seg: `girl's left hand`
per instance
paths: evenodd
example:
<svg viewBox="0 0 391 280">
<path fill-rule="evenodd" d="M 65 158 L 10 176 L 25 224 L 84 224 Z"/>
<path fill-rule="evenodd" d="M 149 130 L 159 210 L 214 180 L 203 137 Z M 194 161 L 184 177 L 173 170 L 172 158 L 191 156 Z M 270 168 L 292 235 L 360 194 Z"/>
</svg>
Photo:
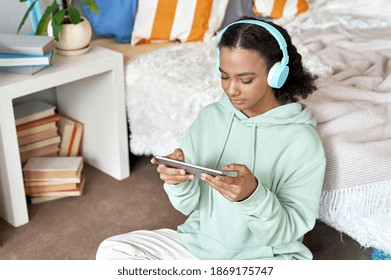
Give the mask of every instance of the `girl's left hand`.
<svg viewBox="0 0 391 280">
<path fill-rule="evenodd" d="M 237 172 L 237 176 L 234 177 L 230 176 L 216 176 L 216 177 L 203 173 L 201 176 L 202 179 L 215 189 L 223 196 L 227 199 L 232 202 L 237 202 L 245 199 L 249 197 L 254 192 L 257 187 L 258 183 L 256 178 L 246 165 L 238 164 L 230 164 L 226 166 L 223 166 L 223 170 L 229 172 Z"/>
</svg>

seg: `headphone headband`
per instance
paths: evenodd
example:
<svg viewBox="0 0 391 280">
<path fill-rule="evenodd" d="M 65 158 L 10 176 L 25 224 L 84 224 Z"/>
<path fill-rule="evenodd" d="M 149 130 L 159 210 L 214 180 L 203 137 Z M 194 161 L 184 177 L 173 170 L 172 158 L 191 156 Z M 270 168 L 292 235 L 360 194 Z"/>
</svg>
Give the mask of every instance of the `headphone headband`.
<svg viewBox="0 0 391 280">
<path fill-rule="evenodd" d="M 289 64 L 289 57 L 287 49 L 287 44 L 284 37 L 282 35 L 275 27 L 263 21 L 253 20 L 239 20 L 228 25 L 222 29 L 217 38 L 218 45 L 224 33 L 227 29 L 233 25 L 245 23 L 243 24 L 251 24 L 260 26 L 266 29 L 276 40 L 278 44 L 283 56 L 281 62 L 275 64 L 270 71 L 268 77 L 268 81 L 270 86 L 276 88 L 280 88 L 284 83 L 288 75 L 289 71 L 288 62 Z M 219 64 L 220 50 L 217 46 L 217 52 L 218 58 L 217 69 L 219 72 Z"/>
</svg>

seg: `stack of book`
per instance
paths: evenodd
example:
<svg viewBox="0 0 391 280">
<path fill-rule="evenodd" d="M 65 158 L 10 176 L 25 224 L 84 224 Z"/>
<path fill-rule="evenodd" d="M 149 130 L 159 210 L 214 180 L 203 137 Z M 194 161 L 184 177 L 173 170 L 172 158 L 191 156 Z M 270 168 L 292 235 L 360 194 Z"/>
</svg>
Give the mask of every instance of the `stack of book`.
<svg viewBox="0 0 391 280">
<path fill-rule="evenodd" d="M 29 158 L 36 156 L 47 156 L 49 155 L 54 156 L 58 155 L 59 145 L 61 141 L 61 137 L 58 130 L 57 123 L 61 117 L 56 112 L 56 107 L 50 104 L 40 100 L 34 100 L 26 102 L 14 107 L 15 122 L 21 161 L 23 163 L 27 162 Z"/>
<path fill-rule="evenodd" d="M 83 165 L 84 165 L 82 157 L 34 157 L 29 159 L 23 169 L 25 192 L 31 203 L 34 204 L 58 199 L 71 196 L 82 196 L 85 184 L 85 175 L 82 174 Z"/>
<path fill-rule="evenodd" d="M 53 37 L 47 36 L 25 35 L 0 33 L 0 71 L 3 72 L 31 75 L 47 67 L 51 64 L 51 60 L 55 43 Z"/>
<path fill-rule="evenodd" d="M 31 157 L 38 156 L 79 156 L 80 153 L 84 127 L 83 123 L 64 115 L 60 115 L 56 113 L 56 107 L 50 104 L 40 100 L 33 100 L 14 107 L 14 111 L 17 135 L 21 162 L 24 163 Z"/>
</svg>

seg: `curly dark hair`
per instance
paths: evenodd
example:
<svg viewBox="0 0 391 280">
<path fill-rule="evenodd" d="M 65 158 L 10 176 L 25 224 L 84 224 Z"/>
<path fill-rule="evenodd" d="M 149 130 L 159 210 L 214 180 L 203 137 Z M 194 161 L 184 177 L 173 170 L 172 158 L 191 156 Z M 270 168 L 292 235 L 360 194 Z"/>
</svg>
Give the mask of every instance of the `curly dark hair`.
<svg viewBox="0 0 391 280">
<path fill-rule="evenodd" d="M 231 25 L 223 34 L 217 46 L 220 50 L 223 46 L 232 49 L 239 48 L 247 50 L 256 50 L 265 62 L 268 72 L 274 64 L 282 60 L 282 52 L 275 38 L 264 28 L 253 24 L 243 23 Z M 287 31 L 280 26 L 268 21 L 263 21 L 273 26 L 282 34 L 287 44 L 287 49 L 289 57 L 289 74 L 285 83 L 280 89 L 273 88 L 274 93 L 278 100 L 284 104 L 292 102 L 297 102 L 299 98 L 306 98 L 317 89 L 315 82 L 317 76 L 311 74 L 302 64 L 302 56 L 298 53 L 296 48 L 292 43 L 291 38 Z M 252 17 L 242 17 L 238 20 L 260 20 Z"/>
</svg>

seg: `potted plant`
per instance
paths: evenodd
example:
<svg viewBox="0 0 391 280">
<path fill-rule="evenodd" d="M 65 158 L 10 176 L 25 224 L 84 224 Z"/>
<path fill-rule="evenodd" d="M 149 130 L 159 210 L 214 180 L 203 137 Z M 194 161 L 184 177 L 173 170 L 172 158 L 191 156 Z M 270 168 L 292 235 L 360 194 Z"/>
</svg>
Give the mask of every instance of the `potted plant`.
<svg viewBox="0 0 391 280">
<path fill-rule="evenodd" d="M 56 49 L 62 54 L 75 54 L 82 53 L 88 50 L 92 34 L 91 26 L 87 19 L 81 16 L 79 11 L 74 5 L 75 0 L 63 0 L 60 6 L 56 0 L 53 0 L 52 4 L 46 8 L 38 24 L 36 35 L 49 35 L 54 37 L 56 42 Z M 77 0 L 80 4 L 85 6 L 94 13 L 99 13 L 99 8 L 94 0 Z M 35 0 L 30 5 L 22 19 L 17 32 L 19 33 L 29 14 L 39 0 Z M 25 2 L 28 0 L 19 0 L 19 2 Z"/>
</svg>

